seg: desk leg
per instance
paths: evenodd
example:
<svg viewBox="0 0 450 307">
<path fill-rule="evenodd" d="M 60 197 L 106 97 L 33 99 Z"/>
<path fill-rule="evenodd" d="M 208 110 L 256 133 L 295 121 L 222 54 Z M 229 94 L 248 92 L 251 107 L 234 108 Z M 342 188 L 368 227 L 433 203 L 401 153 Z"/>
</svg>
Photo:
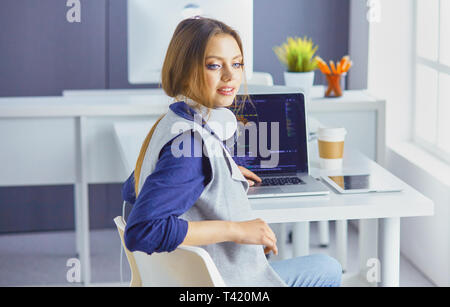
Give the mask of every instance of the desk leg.
<svg viewBox="0 0 450 307">
<path fill-rule="evenodd" d="M 367 277 L 368 272 L 371 268 L 371 259 L 378 259 L 377 247 L 378 237 L 378 219 L 363 219 L 359 221 L 359 236 L 358 241 L 359 245 L 360 271 L 360 278 L 363 280 L 368 282 Z M 372 282 L 371 285 L 376 287 L 376 283 Z"/>
<path fill-rule="evenodd" d="M 87 171 L 86 168 L 86 162 L 87 152 L 85 132 L 85 124 L 86 118 L 82 117 L 76 118 L 76 146 L 77 150 L 76 157 L 76 179 L 74 195 L 75 214 L 76 247 L 80 262 L 81 276 L 81 281 L 87 286 L 90 282 L 91 278 L 90 273 L 90 254 L 89 231 L 89 216 L 88 193 L 88 186 L 86 178 Z"/>
<path fill-rule="evenodd" d="M 319 243 L 321 247 L 327 247 L 329 244 L 329 221 L 320 221 L 318 222 L 319 238 Z"/>
<path fill-rule="evenodd" d="M 81 276 L 81 281 L 87 286 L 90 282 L 90 257 L 89 234 L 89 224 L 88 201 L 88 188 L 86 184 L 78 183 L 75 186 L 75 206 L 77 207 L 77 211 L 76 232 L 76 237 L 77 251 L 80 262 Z"/>
<path fill-rule="evenodd" d="M 295 224 L 294 222 L 293 233 L 293 245 L 294 257 L 304 256 L 309 255 L 309 222 L 296 222 Z"/>
<path fill-rule="evenodd" d="M 82 246 L 81 248 L 82 243 L 81 232 L 81 224 L 82 218 L 81 207 L 82 207 L 79 200 L 80 198 L 81 193 L 79 191 L 80 187 L 80 183 L 75 183 L 73 189 L 74 187 L 74 194 L 73 196 L 74 202 L 75 232 L 76 254 L 76 256 L 79 260 L 82 250 Z"/>
<path fill-rule="evenodd" d="M 336 229 L 336 257 L 337 259 L 340 263 L 342 267 L 344 273 L 347 269 L 347 220 L 337 220 L 335 225 Z"/>
<path fill-rule="evenodd" d="M 399 287 L 400 263 L 400 217 L 394 218 L 384 218 L 379 220 L 379 257 L 381 268 L 381 281 L 380 285 L 384 287 Z"/>
</svg>

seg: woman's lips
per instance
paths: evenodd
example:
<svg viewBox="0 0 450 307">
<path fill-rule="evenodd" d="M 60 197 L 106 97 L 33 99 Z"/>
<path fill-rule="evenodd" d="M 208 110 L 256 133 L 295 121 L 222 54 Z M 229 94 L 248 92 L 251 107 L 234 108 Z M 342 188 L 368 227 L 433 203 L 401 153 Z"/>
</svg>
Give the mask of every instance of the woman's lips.
<svg viewBox="0 0 450 307">
<path fill-rule="evenodd" d="M 234 95 L 235 89 L 236 88 L 228 87 L 223 87 L 219 89 L 218 88 L 217 92 L 222 95 L 226 96 L 230 96 Z"/>
</svg>

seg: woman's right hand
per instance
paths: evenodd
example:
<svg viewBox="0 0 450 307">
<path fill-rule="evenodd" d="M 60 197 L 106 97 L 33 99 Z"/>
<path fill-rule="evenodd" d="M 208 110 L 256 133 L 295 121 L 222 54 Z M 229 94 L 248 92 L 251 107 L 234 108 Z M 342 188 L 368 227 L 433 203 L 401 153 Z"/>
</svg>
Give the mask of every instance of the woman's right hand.
<svg viewBox="0 0 450 307">
<path fill-rule="evenodd" d="M 265 246 L 264 251 L 266 255 L 272 250 L 276 256 L 278 253 L 278 251 L 276 243 L 277 241 L 275 234 L 265 221 L 258 218 L 253 220 L 240 222 L 234 222 L 235 233 L 235 237 L 234 242 L 240 244 L 248 244 L 263 245 Z"/>
</svg>

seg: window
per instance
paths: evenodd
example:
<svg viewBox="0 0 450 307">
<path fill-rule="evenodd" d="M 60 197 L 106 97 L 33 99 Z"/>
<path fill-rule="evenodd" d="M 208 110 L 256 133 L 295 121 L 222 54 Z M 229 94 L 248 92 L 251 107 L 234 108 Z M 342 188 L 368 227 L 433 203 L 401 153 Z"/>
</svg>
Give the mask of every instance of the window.
<svg viewBox="0 0 450 307">
<path fill-rule="evenodd" d="M 415 11 L 415 64 L 414 109 L 414 141 L 441 158 L 450 163 L 450 0 L 416 0 Z"/>
</svg>

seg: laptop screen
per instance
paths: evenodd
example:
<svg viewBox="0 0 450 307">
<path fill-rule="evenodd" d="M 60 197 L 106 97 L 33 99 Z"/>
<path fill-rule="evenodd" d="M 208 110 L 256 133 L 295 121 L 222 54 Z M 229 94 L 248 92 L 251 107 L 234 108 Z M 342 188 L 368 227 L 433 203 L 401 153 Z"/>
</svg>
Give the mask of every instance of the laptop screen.
<svg viewBox="0 0 450 307">
<path fill-rule="evenodd" d="M 303 94 L 256 94 L 250 96 L 251 103 L 247 100 L 243 108 L 231 108 L 238 120 L 239 137 L 236 143 L 231 149 L 235 162 L 240 165 L 258 174 L 265 174 L 283 172 L 308 172 L 305 107 Z"/>
</svg>

